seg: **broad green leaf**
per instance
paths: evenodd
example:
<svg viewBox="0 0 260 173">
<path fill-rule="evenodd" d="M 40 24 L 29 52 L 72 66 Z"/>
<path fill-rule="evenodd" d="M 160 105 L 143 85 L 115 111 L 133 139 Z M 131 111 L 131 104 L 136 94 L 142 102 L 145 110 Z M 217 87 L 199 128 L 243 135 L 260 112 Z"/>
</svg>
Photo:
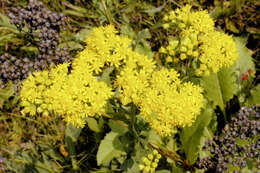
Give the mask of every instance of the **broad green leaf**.
<svg viewBox="0 0 260 173">
<path fill-rule="evenodd" d="M 181 131 L 180 137 L 181 143 L 187 159 L 191 165 L 192 164 L 196 161 L 200 150 L 202 146 L 201 145 L 202 139 L 205 134 L 205 129 L 210 122 L 210 121 L 212 117 L 213 110 L 212 109 L 208 107 L 209 108 L 205 108 L 197 118 L 195 122 L 191 125 L 193 126 L 183 128 L 182 133 Z"/>
<path fill-rule="evenodd" d="M 223 111 L 225 107 L 225 103 L 231 99 L 238 91 L 238 85 L 236 81 L 235 71 L 235 67 L 233 65 L 232 67 L 226 68 L 226 67 L 221 69 L 217 74 L 213 74 L 213 73 L 209 76 L 203 76 L 201 79 L 201 86 L 202 86 L 209 101 L 213 102 L 213 107 L 219 106 Z"/>
<path fill-rule="evenodd" d="M 118 133 L 122 135 L 123 134 L 127 132 L 128 131 L 128 127 L 127 124 L 126 124 L 123 122 L 119 120 L 118 121 L 112 120 L 110 119 L 108 124 L 112 131 Z"/>
<path fill-rule="evenodd" d="M 250 95 L 250 96 L 247 101 L 248 106 L 250 106 L 250 107 L 256 104 L 260 105 L 260 84 L 257 85 L 257 86 L 252 89 L 251 88 Z"/>
<path fill-rule="evenodd" d="M 89 128 L 93 131 L 97 133 L 98 133 L 102 132 L 102 128 L 101 130 L 98 124 L 96 119 L 95 118 L 87 117 L 86 120 Z"/>
<path fill-rule="evenodd" d="M 108 166 L 110 162 L 113 158 L 119 157 L 126 154 L 124 150 L 123 152 L 123 147 L 118 138 L 120 136 L 119 133 L 117 133 L 112 131 L 110 132 L 109 132 L 101 142 L 98 149 L 97 156 L 97 161 L 98 165 L 103 165 Z"/>
<path fill-rule="evenodd" d="M 73 142 L 76 142 L 79 136 L 82 129 L 83 128 L 78 128 L 74 126 L 71 124 L 69 124 L 66 129 L 66 136 L 67 136 L 71 138 Z"/>
<path fill-rule="evenodd" d="M 154 130 L 150 130 L 149 132 L 148 141 L 157 145 L 159 145 L 163 143 L 161 136 L 157 134 Z"/>
<path fill-rule="evenodd" d="M 255 71 L 255 67 L 250 51 L 249 53 L 249 49 L 245 46 L 246 44 L 247 38 L 239 37 L 235 37 L 234 39 L 237 45 L 237 46 L 239 53 L 239 58 L 236 62 L 236 70 L 238 70 L 239 74 L 238 72 L 239 77 L 243 74 L 247 73 L 248 70 L 251 69 L 254 71 Z"/>
</svg>

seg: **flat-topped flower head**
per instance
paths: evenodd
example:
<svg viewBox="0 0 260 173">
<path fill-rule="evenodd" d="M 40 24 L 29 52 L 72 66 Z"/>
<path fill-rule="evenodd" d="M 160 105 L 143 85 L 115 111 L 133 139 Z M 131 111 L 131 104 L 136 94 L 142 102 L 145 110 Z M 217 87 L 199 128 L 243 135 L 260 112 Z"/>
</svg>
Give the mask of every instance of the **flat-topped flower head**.
<svg viewBox="0 0 260 173">
<path fill-rule="evenodd" d="M 178 73 L 174 70 L 169 70 L 164 68 L 154 72 L 149 82 L 149 87 L 144 91 L 144 95 L 140 105 L 141 114 L 145 120 L 149 122 L 151 127 L 161 136 L 168 136 L 172 135 L 175 131 L 174 127 L 181 127 L 190 126 L 195 120 L 200 111 L 203 106 L 203 101 L 202 88 L 191 83 L 182 83 L 178 77 Z"/>
</svg>

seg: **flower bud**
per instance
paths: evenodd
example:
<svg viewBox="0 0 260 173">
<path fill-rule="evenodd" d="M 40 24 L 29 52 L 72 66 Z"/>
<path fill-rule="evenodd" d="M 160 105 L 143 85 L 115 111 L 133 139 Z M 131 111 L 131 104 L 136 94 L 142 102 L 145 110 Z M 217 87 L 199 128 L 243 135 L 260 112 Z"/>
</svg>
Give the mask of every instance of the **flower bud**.
<svg viewBox="0 0 260 173">
<path fill-rule="evenodd" d="M 163 23 L 163 28 L 166 29 L 167 29 L 171 26 L 170 25 L 169 23 L 165 23 L 164 25 Z"/>
<path fill-rule="evenodd" d="M 166 59 L 167 64 L 168 63 L 172 62 L 172 57 L 171 56 L 167 56 Z"/>
<path fill-rule="evenodd" d="M 159 165 L 155 162 L 153 162 L 151 166 L 154 168 L 155 168 Z"/>
<path fill-rule="evenodd" d="M 43 111 L 44 110 L 40 107 L 37 108 L 37 113 L 42 113 Z"/>
<path fill-rule="evenodd" d="M 46 110 L 41 114 L 46 117 L 49 115 L 49 112 Z"/>
<path fill-rule="evenodd" d="M 183 60 L 187 58 L 186 54 L 182 53 L 180 56 L 180 59 Z"/>
<path fill-rule="evenodd" d="M 157 150 L 153 150 L 153 154 L 155 155 L 159 153 L 158 152 Z"/>
<path fill-rule="evenodd" d="M 161 158 L 161 154 L 157 154 L 156 157 L 158 159 L 160 159 Z"/>
<path fill-rule="evenodd" d="M 44 102 L 40 99 L 35 99 L 35 104 L 38 104 L 39 105 L 43 103 Z"/>
<path fill-rule="evenodd" d="M 188 49 L 184 46 L 180 47 L 180 49 L 181 52 L 186 52 L 187 50 Z"/>
<path fill-rule="evenodd" d="M 197 41 L 197 34 L 193 33 L 190 35 L 191 42 L 192 41 L 193 42 Z"/>
<path fill-rule="evenodd" d="M 149 154 L 148 157 L 151 161 L 153 159 L 153 155 L 151 154 Z"/>
<path fill-rule="evenodd" d="M 162 46 L 159 50 L 160 53 L 167 53 L 165 48 L 163 47 Z"/>
<path fill-rule="evenodd" d="M 163 18 L 164 21 L 168 21 L 169 18 L 168 15 L 165 15 Z"/>
<path fill-rule="evenodd" d="M 183 29 L 187 26 L 183 23 L 180 23 L 178 26 L 179 28 Z"/>
<path fill-rule="evenodd" d="M 145 166 L 141 164 L 139 166 L 140 171 L 141 170 L 143 170 Z"/>
<path fill-rule="evenodd" d="M 169 42 L 169 46 L 170 44 L 173 49 L 174 49 L 178 46 L 179 42 L 178 40 L 172 40 L 170 41 Z"/>
</svg>

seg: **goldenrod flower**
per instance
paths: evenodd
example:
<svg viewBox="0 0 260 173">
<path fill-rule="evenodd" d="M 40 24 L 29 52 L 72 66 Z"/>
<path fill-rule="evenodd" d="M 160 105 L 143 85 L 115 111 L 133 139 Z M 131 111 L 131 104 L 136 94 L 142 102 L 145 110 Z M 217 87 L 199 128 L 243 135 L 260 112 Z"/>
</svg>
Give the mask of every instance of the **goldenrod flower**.
<svg viewBox="0 0 260 173">
<path fill-rule="evenodd" d="M 155 150 L 154 149 L 153 153 L 148 154 L 146 157 L 142 157 L 141 161 L 143 162 L 140 165 L 139 163 L 139 168 L 142 172 L 147 173 L 153 173 L 157 167 L 158 165 L 159 160 L 161 157 L 161 155 Z"/>
<path fill-rule="evenodd" d="M 220 69 L 221 68 L 225 66 L 228 67 L 232 65 L 237 60 L 239 55 L 238 54 L 237 48 L 235 43 L 231 36 L 228 35 L 220 32 L 214 31 L 213 31 L 204 36 L 203 35 L 200 39 L 201 45 L 200 47 L 201 51 L 201 55 L 199 59 L 201 63 L 200 69 L 203 71 L 207 69 L 201 67 L 207 66 L 207 68 L 215 73 L 217 73 Z"/>
<path fill-rule="evenodd" d="M 167 55 L 173 56 L 177 56 L 180 60 L 186 60 L 188 57 L 191 61 L 195 59 L 198 67 L 195 70 L 197 75 L 203 75 L 208 76 L 211 72 L 216 73 L 223 67 L 225 66 L 227 67 L 232 66 L 238 57 L 238 53 L 237 48 L 234 41 L 233 41 L 232 37 L 220 32 L 214 30 L 214 21 L 210 16 L 207 11 L 192 11 L 190 5 L 183 6 L 183 8 L 172 11 L 163 18 L 167 21 L 172 24 L 171 26 L 176 28 L 179 35 L 178 39 L 180 44 L 178 46 L 180 47 L 172 47 L 169 40 L 169 44 L 166 48 L 167 51 L 161 52 Z M 175 53 L 170 52 L 174 51 Z"/>
<path fill-rule="evenodd" d="M 32 75 L 23 83 L 23 87 L 21 93 L 21 103 L 24 108 L 23 113 L 33 115 L 37 112 L 43 114 L 53 113 L 63 116 L 66 122 L 79 127 L 84 127 L 86 117 L 100 116 L 105 114 L 104 108 L 108 99 L 114 96 L 113 89 L 119 90 L 119 98 L 122 104 L 134 103 L 140 108 L 141 114 L 146 121 L 150 123 L 151 127 L 163 136 L 171 135 L 174 131 L 175 126 L 185 127 L 191 124 L 199 113 L 203 104 L 202 89 L 190 83 L 182 83 L 179 78 L 179 74 L 174 70 L 169 70 L 165 68 L 157 69 L 154 61 L 146 56 L 133 51 L 129 46 L 131 40 L 125 37 L 120 37 L 117 33 L 113 26 L 109 25 L 105 27 L 100 27 L 93 30 L 86 40 L 87 46 L 73 61 L 71 65 L 71 71 L 68 73 L 68 63 L 59 65 L 48 71 L 37 72 Z M 107 67 L 114 67 L 113 78 L 111 74 L 112 87 L 110 87 L 99 78 Z M 179 45 L 179 41 L 172 41 L 169 46 L 176 47 Z M 146 166 L 142 169 L 153 171 L 155 164 L 151 167 Z M 189 45 L 192 39 L 188 38 L 183 44 L 185 46 Z M 150 154 L 148 159 L 152 159 Z"/>
<path fill-rule="evenodd" d="M 149 82 L 149 87 L 145 90 L 143 98 L 140 105 L 141 114 L 145 120 L 149 122 L 151 127 L 161 136 L 168 136 L 174 133 L 174 127 L 178 126 L 181 127 L 189 126 L 196 120 L 196 116 L 200 114 L 200 111 L 203 106 L 203 100 L 202 89 L 198 86 L 194 85 L 190 82 L 186 83 L 182 83 L 178 77 L 178 73 L 174 70 L 162 69 L 154 72 Z"/>
</svg>

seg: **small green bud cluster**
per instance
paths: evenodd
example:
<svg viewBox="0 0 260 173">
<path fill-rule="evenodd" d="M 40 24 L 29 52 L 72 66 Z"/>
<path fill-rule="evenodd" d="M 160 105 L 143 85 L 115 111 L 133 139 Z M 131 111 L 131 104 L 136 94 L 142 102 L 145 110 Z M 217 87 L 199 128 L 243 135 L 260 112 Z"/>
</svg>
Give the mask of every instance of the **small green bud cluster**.
<svg viewBox="0 0 260 173">
<path fill-rule="evenodd" d="M 180 42 L 179 40 L 170 40 L 168 46 L 160 48 L 159 52 L 167 55 L 166 60 L 167 63 L 172 63 L 170 62 L 177 63 L 181 60 L 184 60 L 190 57 L 193 58 L 197 58 L 199 55 L 199 51 L 198 44 L 199 46 L 198 37 L 196 33 L 192 33 L 187 36 L 184 36 L 180 38 Z"/>
<path fill-rule="evenodd" d="M 44 99 L 44 98 L 46 94 L 47 88 L 49 88 L 52 83 L 48 78 L 48 71 L 43 71 L 45 72 L 38 72 L 34 73 L 34 76 L 29 76 L 27 81 L 29 81 L 25 84 L 27 87 L 27 89 L 22 90 L 20 94 L 22 98 L 21 104 L 24 108 L 22 111 L 23 115 L 29 113 L 30 115 L 34 115 L 37 113 L 47 117 L 52 110 L 51 104 L 50 104 L 48 99 Z"/>
<path fill-rule="evenodd" d="M 188 22 L 188 16 L 183 17 L 185 18 L 180 18 L 178 17 L 179 9 L 178 11 L 174 12 L 176 11 L 170 11 L 169 14 L 164 16 L 163 21 L 167 22 L 168 23 L 164 23 L 163 26 L 164 29 L 169 29 L 170 27 L 170 25 L 175 25 L 180 28 L 183 29 L 185 28 Z"/>
<path fill-rule="evenodd" d="M 168 41 L 169 43 L 167 47 L 160 48 L 159 52 L 164 54 L 167 56 L 164 56 L 166 63 L 170 63 L 173 61 L 175 64 L 183 60 L 191 62 L 196 75 L 201 76 L 209 76 L 211 72 L 216 73 L 223 67 L 227 67 L 232 66 L 239 56 L 236 45 L 232 37 L 230 36 L 215 30 L 213 20 L 207 11 L 193 11 L 191 5 L 187 5 L 179 9 L 179 8 L 175 10 L 170 12 L 164 16 L 163 21 L 167 22 L 162 26 L 169 31 L 169 34 L 173 33 L 176 37 L 173 45 Z"/>
<path fill-rule="evenodd" d="M 153 152 L 149 154 L 145 157 L 142 158 L 142 162 L 139 166 L 139 169 L 145 173 L 151 173 L 155 172 L 156 167 L 157 168 L 159 160 L 161 157 L 161 156 L 158 152 L 157 150 L 153 150 Z"/>
</svg>

